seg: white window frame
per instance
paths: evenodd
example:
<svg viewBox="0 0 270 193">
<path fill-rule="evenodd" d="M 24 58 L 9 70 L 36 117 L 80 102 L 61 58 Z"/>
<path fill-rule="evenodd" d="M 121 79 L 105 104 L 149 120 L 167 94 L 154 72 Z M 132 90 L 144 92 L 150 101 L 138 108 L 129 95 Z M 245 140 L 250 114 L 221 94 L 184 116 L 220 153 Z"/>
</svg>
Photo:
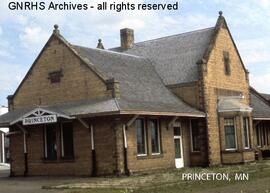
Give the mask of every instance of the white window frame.
<svg viewBox="0 0 270 193">
<path fill-rule="evenodd" d="M 191 152 L 192 152 L 196 153 L 197 151 L 197 153 L 202 151 L 199 150 L 195 151 L 193 145 L 193 136 L 192 132 L 193 134 L 192 129 L 192 121 L 190 118 L 190 137 L 191 141 L 190 139 L 191 143 Z"/>
<path fill-rule="evenodd" d="M 226 148 L 226 137 L 225 124 L 224 124 L 223 128 L 224 126 L 225 141 L 225 150 L 228 151 L 234 151 L 238 149 L 237 133 L 236 126 L 235 121 L 236 123 L 235 118 L 236 117 L 231 118 L 233 117 L 225 117 L 224 119 L 224 123 L 225 123 L 225 119 L 233 119 L 234 123 L 233 125 L 234 125 L 235 140 L 235 148 Z"/>
<path fill-rule="evenodd" d="M 159 123 L 159 119 L 158 119 L 153 118 L 149 119 L 149 121 L 154 120 L 156 120 L 157 124 L 158 139 L 158 148 L 159 152 L 155 153 L 150 153 L 153 155 L 160 155 L 161 153 L 161 141 L 160 130 Z M 152 139 L 152 129 L 151 131 L 151 141 Z M 152 150 L 152 142 L 151 144 L 151 152 Z"/>
<path fill-rule="evenodd" d="M 144 129 L 144 138 L 145 152 L 144 154 L 140 154 L 138 153 L 137 144 L 138 143 L 137 139 L 138 141 L 137 136 L 137 127 L 135 128 L 136 130 L 136 142 L 137 156 L 140 157 L 147 156 L 148 151 L 146 150 L 148 149 L 147 146 L 147 139 L 146 126 L 146 122 L 145 118 L 138 118 L 134 121 L 141 120 L 143 121 Z M 136 122 L 135 125 L 136 127 Z"/>
<path fill-rule="evenodd" d="M 249 129 L 250 131 L 249 117 L 243 117 L 243 121 L 247 122 L 245 123 L 246 127 L 244 128 L 244 132 L 245 134 L 245 128 L 247 130 L 247 138 L 248 146 L 246 146 L 245 142 L 246 138 L 245 140 L 245 135 L 244 135 L 244 139 L 243 143 L 244 145 L 244 149 L 250 149 L 250 133 Z"/>
</svg>

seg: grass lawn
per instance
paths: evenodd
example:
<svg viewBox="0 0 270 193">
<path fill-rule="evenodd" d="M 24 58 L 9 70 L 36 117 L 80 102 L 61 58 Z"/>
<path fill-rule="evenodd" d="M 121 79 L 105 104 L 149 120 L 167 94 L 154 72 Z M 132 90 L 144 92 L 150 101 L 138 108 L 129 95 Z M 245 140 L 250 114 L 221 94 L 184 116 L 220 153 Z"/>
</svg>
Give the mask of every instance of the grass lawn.
<svg viewBox="0 0 270 193">
<path fill-rule="evenodd" d="M 270 161 L 261 161 L 263 162 L 251 163 L 243 165 L 206 168 L 186 168 L 178 170 L 169 171 L 144 174 L 128 177 L 115 177 L 87 179 L 84 183 L 66 184 L 53 187 L 51 188 L 58 188 L 65 193 L 187 193 L 191 192 L 198 193 L 270 193 Z M 182 175 L 189 173 L 203 174 L 208 173 L 216 173 L 227 174 L 230 176 L 230 180 L 212 180 L 208 181 L 200 180 L 202 181 L 183 180 Z M 235 174 L 245 173 L 249 175 L 249 180 L 235 180 Z"/>
</svg>

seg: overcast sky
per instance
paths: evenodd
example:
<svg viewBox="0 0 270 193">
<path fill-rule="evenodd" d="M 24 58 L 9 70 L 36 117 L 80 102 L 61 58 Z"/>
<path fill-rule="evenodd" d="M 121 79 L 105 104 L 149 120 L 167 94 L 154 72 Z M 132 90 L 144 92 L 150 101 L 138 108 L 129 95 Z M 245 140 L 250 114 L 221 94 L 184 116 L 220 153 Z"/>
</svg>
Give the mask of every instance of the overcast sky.
<svg viewBox="0 0 270 193">
<path fill-rule="evenodd" d="M 141 41 L 203 28 L 211 27 L 215 25 L 218 15 L 218 11 L 222 10 L 226 19 L 246 67 L 250 73 L 250 79 L 251 85 L 261 92 L 266 92 L 270 93 L 270 56 L 270 0 L 184 0 L 180 1 L 180 10 L 176 11 L 124 11 L 119 13 L 112 11 L 96 11 L 92 9 L 87 11 L 13 11 L 9 10 L 7 5 L 10 0 L 0 0 L 0 7 L 0 105 L 7 105 L 6 96 L 14 93 L 15 90 L 25 75 L 52 32 L 54 23 L 59 24 L 60 32 L 65 38 L 72 43 L 90 47 L 95 47 L 99 38 L 103 40 L 104 46 L 108 48 L 119 45 L 119 29 L 125 27 L 133 28 L 135 31 L 135 41 Z M 176 2 L 172 0 L 157 1 L 130 0 L 129 2 L 160 3 Z M 90 2 L 94 5 L 102 0 L 70 0 L 66 2 L 80 3 Z M 60 2 L 64 1 L 54 0 Z"/>
</svg>

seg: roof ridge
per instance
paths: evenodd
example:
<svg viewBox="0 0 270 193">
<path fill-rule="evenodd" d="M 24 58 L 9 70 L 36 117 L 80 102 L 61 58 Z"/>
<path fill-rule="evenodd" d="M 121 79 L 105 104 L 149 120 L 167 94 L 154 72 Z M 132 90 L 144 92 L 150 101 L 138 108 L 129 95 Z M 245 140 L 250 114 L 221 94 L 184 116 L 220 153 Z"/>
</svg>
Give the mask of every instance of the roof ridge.
<svg viewBox="0 0 270 193">
<path fill-rule="evenodd" d="M 270 96 L 270 94 L 268 93 L 259 93 L 262 95 Z"/>
<path fill-rule="evenodd" d="M 74 48 L 74 46 L 77 47 L 86 49 L 90 49 L 101 52 L 105 52 L 111 54 L 126 56 L 131 57 L 143 59 L 148 59 L 144 57 L 131 54 L 124 53 L 122 52 L 118 52 L 111 50 L 106 49 L 92 48 L 78 45 L 72 44 L 71 44 Z"/>
<path fill-rule="evenodd" d="M 262 98 L 262 103 L 263 101 L 266 105 L 270 106 L 270 105 L 267 99 L 259 92 L 253 87 L 250 86 L 251 92 L 253 92 L 253 94 L 260 98 L 261 100 Z"/>
<path fill-rule="evenodd" d="M 179 34 L 170 35 L 166 36 L 153 39 L 149 40 L 147 40 L 135 43 L 135 45 L 147 42 L 156 41 L 162 39 L 173 37 L 183 35 L 194 33 L 200 32 L 212 29 L 215 29 L 215 27 L 208 27 L 210 28 L 199 29 L 191 31 L 184 32 Z M 112 47 L 111 49 L 113 49 Z"/>
</svg>

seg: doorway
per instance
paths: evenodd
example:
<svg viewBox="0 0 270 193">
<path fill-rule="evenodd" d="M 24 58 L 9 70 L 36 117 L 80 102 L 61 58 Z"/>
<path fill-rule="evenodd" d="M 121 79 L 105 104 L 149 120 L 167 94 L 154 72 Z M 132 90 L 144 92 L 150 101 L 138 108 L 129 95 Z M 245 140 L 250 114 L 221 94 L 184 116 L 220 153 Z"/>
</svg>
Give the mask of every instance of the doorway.
<svg viewBox="0 0 270 193">
<path fill-rule="evenodd" d="M 175 164 L 176 168 L 183 168 L 184 166 L 183 152 L 182 137 L 182 131 L 180 126 L 178 127 L 174 127 L 174 137 L 175 153 Z"/>
</svg>

